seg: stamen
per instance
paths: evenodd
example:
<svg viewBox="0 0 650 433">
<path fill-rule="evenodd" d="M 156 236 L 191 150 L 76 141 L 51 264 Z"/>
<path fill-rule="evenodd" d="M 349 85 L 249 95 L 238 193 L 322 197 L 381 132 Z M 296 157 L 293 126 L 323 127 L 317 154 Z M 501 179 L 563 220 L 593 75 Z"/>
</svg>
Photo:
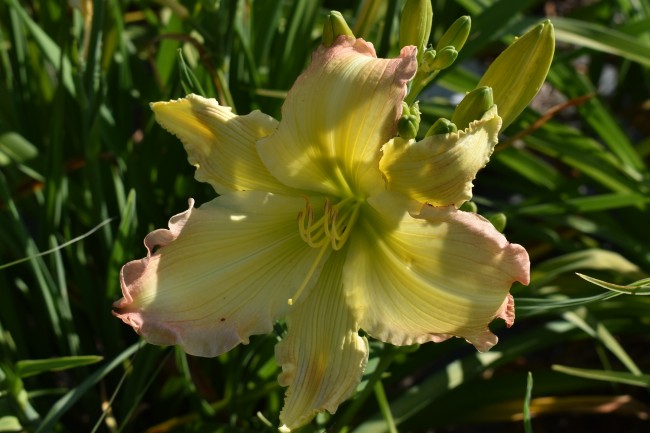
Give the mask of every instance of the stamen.
<svg viewBox="0 0 650 433">
<path fill-rule="evenodd" d="M 337 204 L 333 210 L 330 219 L 331 226 L 329 230 L 331 234 L 330 239 L 332 247 L 335 251 L 340 250 L 349 238 L 359 213 L 360 203 L 354 199 L 348 198 Z M 343 212 L 339 212 L 342 208 Z"/>
<path fill-rule="evenodd" d="M 322 246 L 316 259 L 313 263 L 295 294 L 294 293 L 293 297 L 288 299 L 288 303 L 291 307 L 298 299 L 301 295 L 308 284 L 311 278 L 318 267 L 328 249 L 327 241 Z"/>
<path fill-rule="evenodd" d="M 335 251 L 341 250 L 349 237 L 358 216 L 361 202 L 354 198 L 347 198 L 334 205 L 326 199 L 323 209 L 323 214 L 314 222 L 314 211 L 309 199 L 305 197 L 306 202 L 305 209 L 298 213 L 298 226 L 300 236 L 309 246 L 320 249 L 319 253 L 304 278 L 293 297 L 287 300 L 289 305 L 293 305 L 301 295 L 319 266 L 330 246 Z"/>
<path fill-rule="evenodd" d="M 317 249 L 330 242 L 334 250 L 340 250 L 347 241 L 358 216 L 361 202 L 354 198 L 347 198 L 334 205 L 328 200 L 325 201 L 323 215 L 314 222 L 314 211 L 308 198 L 305 196 L 306 204 L 305 209 L 298 213 L 299 232 L 302 239 L 310 246 Z"/>
<path fill-rule="evenodd" d="M 329 241 L 329 229 L 327 226 L 327 217 L 325 214 L 315 222 L 314 221 L 313 209 L 307 197 L 305 198 L 307 202 L 305 210 L 298 213 L 299 232 L 302 239 L 310 246 L 314 248 L 318 248 L 325 244 Z M 329 205 L 326 201 L 326 207 Z"/>
</svg>

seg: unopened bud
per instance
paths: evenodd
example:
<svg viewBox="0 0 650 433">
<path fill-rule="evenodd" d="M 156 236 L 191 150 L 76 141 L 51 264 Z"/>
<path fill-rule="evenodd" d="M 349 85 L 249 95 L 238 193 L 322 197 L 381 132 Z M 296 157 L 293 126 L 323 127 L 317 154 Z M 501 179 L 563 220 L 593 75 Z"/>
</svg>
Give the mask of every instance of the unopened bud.
<svg viewBox="0 0 650 433">
<path fill-rule="evenodd" d="M 524 109 L 538 92 L 546 77 L 552 61 L 555 46 L 554 31 L 551 21 L 547 20 L 538 25 L 519 38 L 496 58 L 481 79 L 478 86 L 489 86 L 493 89 L 494 99 L 503 122 L 502 130 L 506 128 Z"/>
<path fill-rule="evenodd" d="M 478 212 L 478 208 L 475 202 L 469 201 L 467 201 L 461 205 L 459 209 L 459 210 L 467 212 L 476 213 Z"/>
<path fill-rule="evenodd" d="M 439 118 L 430 128 L 425 135 L 426 137 L 434 135 L 445 134 L 457 132 L 458 129 L 454 123 L 449 120 L 445 118 Z"/>
<path fill-rule="evenodd" d="M 459 104 L 452 115 L 451 121 L 461 130 L 467 128 L 472 121 L 480 119 L 483 115 L 493 104 L 493 93 L 491 87 L 484 86 L 476 89 L 468 93 Z"/>
<path fill-rule="evenodd" d="M 427 49 L 423 54 L 420 63 L 419 67 L 423 72 L 430 73 L 435 71 L 434 64 L 436 56 L 436 50 L 431 49 Z"/>
<path fill-rule="evenodd" d="M 403 102 L 403 107 L 402 114 L 397 124 L 399 136 L 405 139 L 410 139 L 415 138 L 419 129 L 420 117 L 419 105 L 417 101 L 413 106 L 409 107 L 407 103 Z"/>
<path fill-rule="evenodd" d="M 400 21 L 399 38 L 400 48 L 409 45 L 415 45 L 418 49 L 418 58 L 421 59 L 422 54 L 428 43 L 432 25 L 433 15 L 431 0 L 407 0 L 402 12 Z"/>
<path fill-rule="evenodd" d="M 488 219 L 492 224 L 497 231 L 501 233 L 505 230 L 507 219 L 506 215 L 502 213 L 497 213 L 495 214 L 490 216 Z"/>
<path fill-rule="evenodd" d="M 431 65 L 434 70 L 441 70 L 446 68 L 452 65 L 458 56 L 458 51 L 452 46 L 447 46 L 437 51 L 435 58 Z"/>
<path fill-rule="evenodd" d="M 355 36 L 340 12 L 336 11 L 331 11 L 326 18 L 323 28 L 322 39 L 322 44 L 326 47 L 330 47 L 340 34 L 341 35 Z"/>
<path fill-rule="evenodd" d="M 460 51 L 464 45 L 470 32 L 471 26 L 471 18 L 468 16 L 462 16 L 455 21 L 447 30 L 440 39 L 436 47 L 436 51 L 448 46 L 454 47 L 456 51 Z"/>
</svg>

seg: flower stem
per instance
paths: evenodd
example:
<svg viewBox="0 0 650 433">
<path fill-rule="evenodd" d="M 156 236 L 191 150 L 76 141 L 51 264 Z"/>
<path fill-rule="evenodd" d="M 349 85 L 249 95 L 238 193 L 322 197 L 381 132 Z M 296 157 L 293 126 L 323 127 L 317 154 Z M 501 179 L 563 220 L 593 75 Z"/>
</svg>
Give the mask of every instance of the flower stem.
<svg viewBox="0 0 650 433">
<path fill-rule="evenodd" d="M 390 433 L 398 433 L 398 431 L 394 420 L 392 414 L 381 380 L 380 380 L 375 383 L 374 389 L 376 398 L 383 416 L 386 422 L 389 432 Z"/>
<path fill-rule="evenodd" d="M 413 104 L 423 89 L 438 75 L 439 71 L 429 72 L 431 73 L 426 73 L 418 69 L 414 78 L 411 83 L 411 86 L 408 94 L 405 98 L 405 102 L 409 105 Z"/>
</svg>

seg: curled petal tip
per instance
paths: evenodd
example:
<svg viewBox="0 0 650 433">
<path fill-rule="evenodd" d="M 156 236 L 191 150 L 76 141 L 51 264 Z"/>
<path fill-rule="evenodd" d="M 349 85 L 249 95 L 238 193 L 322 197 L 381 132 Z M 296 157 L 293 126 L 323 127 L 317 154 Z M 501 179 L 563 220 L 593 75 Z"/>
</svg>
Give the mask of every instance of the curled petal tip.
<svg viewBox="0 0 650 433">
<path fill-rule="evenodd" d="M 513 296 L 509 293 L 504 301 L 497 314 L 497 318 L 500 318 L 504 320 L 508 328 L 514 324 L 515 316 L 515 309 L 514 300 Z"/>
</svg>

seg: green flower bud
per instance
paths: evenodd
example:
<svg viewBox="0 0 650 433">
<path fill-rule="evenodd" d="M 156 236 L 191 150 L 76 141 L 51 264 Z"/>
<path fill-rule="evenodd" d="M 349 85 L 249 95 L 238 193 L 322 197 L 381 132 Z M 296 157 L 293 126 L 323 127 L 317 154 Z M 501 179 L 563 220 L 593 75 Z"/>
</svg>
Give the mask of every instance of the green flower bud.
<svg viewBox="0 0 650 433">
<path fill-rule="evenodd" d="M 340 12 L 336 11 L 331 11 L 326 18 L 323 29 L 322 38 L 322 44 L 327 47 L 330 47 L 334 42 L 338 36 L 342 35 L 355 36 Z"/>
<path fill-rule="evenodd" d="M 457 126 L 449 120 L 445 118 L 439 118 L 430 128 L 425 135 L 426 137 L 434 135 L 444 134 L 457 132 Z"/>
<path fill-rule="evenodd" d="M 503 121 L 502 130 L 506 128 L 523 110 L 538 92 L 546 77 L 552 61 L 555 45 L 554 31 L 551 21 L 547 20 L 538 25 L 519 38 L 496 58 L 481 79 L 478 86 L 488 86 L 492 88 L 494 93 L 494 101 L 498 108 L 499 115 Z"/>
<path fill-rule="evenodd" d="M 434 66 L 436 55 L 436 50 L 431 49 L 427 49 L 423 54 L 419 66 L 419 70 L 426 73 L 430 73 L 435 71 Z"/>
<path fill-rule="evenodd" d="M 495 214 L 490 216 L 488 219 L 492 224 L 498 232 L 502 233 L 505 229 L 507 221 L 507 218 L 505 214 L 501 213 L 497 213 Z"/>
<path fill-rule="evenodd" d="M 402 114 L 397 125 L 399 136 L 405 139 L 410 139 L 415 138 L 419 129 L 420 117 L 419 105 L 417 101 L 411 108 L 406 102 L 402 102 Z"/>
<path fill-rule="evenodd" d="M 478 209 L 477 204 L 471 201 L 467 201 L 461 205 L 459 209 L 459 210 L 467 212 L 476 213 L 478 212 Z"/>
<path fill-rule="evenodd" d="M 458 129 L 464 129 L 468 127 L 470 122 L 480 119 L 483 115 L 493 104 L 493 93 L 491 88 L 483 85 L 468 93 L 455 109 L 452 115 L 451 121 L 457 125 Z"/>
<path fill-rule="evenodd" d="M 407 0 L 402 12 L 400 21 L 399 38 L 399 43 L 401 47 L 409 45 L 415 45 L 418 49 L 418 59 L 421 59 L 425 48 L 427 46 L 431 30 L 433 15 L 431 0 Z"/>
<path fill-rule="evenodd" d="M 462 16 L 455 21 L 447 30 L 440 39 L 436 47 L 436 51 L 448 46 L 454 47 L 456 51 L 460 51 L 464 45 L 468 37 L 471 27 L 471 18 L 468 16 Z"/>
<path fill-rule="evenodd" d="M 438 51 L 433 62 L 432 61 L 431 67 L 435 70 L 441 70 L 446 68 L 452 65 L 458 56 L 458 51 L 452 46 L 447 46 L 442 49 Z"/>
</svg>

